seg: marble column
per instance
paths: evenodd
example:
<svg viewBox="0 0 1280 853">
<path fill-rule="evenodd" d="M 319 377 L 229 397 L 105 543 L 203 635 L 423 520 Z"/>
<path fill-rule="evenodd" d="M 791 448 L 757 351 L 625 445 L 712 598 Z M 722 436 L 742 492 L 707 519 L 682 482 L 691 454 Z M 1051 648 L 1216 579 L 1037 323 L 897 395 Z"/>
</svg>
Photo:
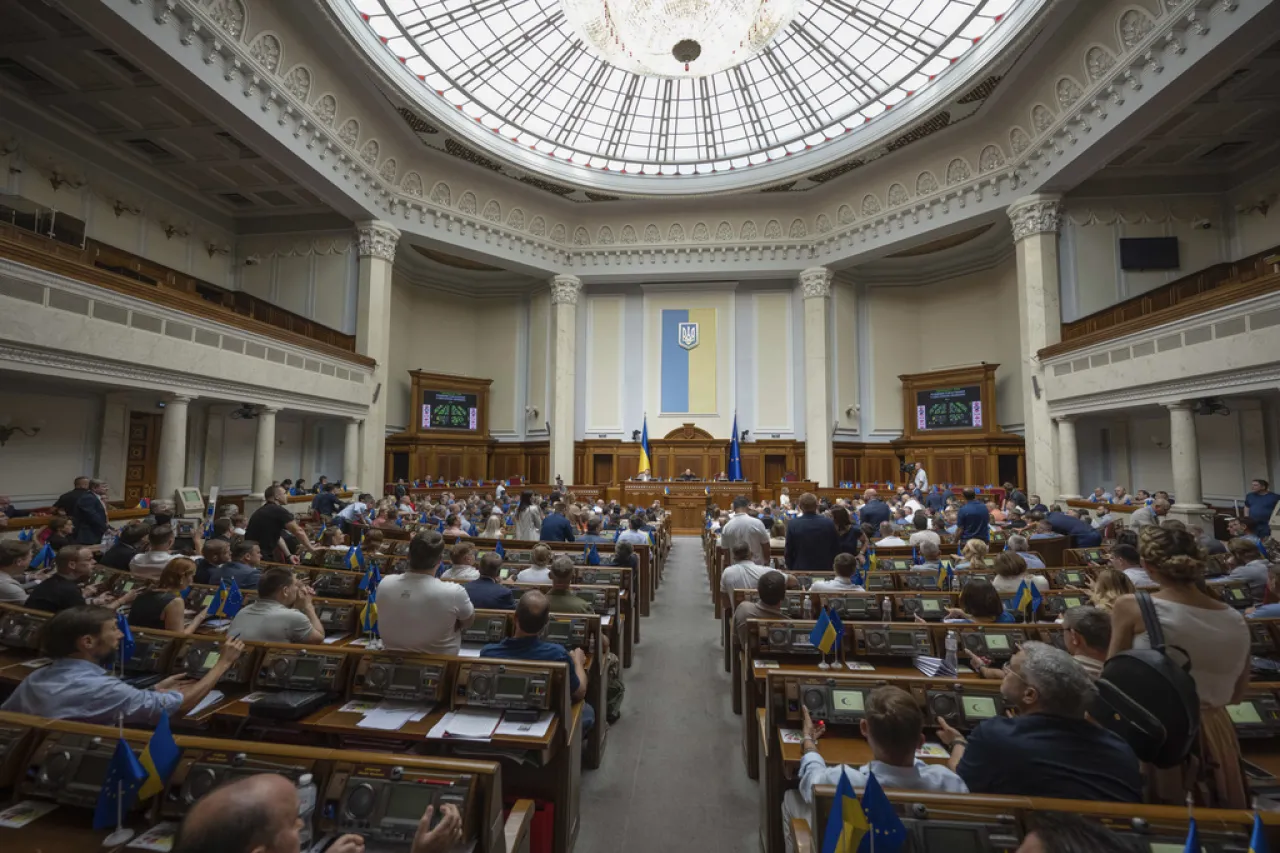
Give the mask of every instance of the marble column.
<svg viewBox="0 0 1280 853">
<path fill-rule="evenodd" d="M 302 422 L 301 433 L 301 458 L 298 472 L 291 477 L 300 477 L 308 483 L 313 482 L 316 478 L 315 474 L 317 450 L 316 445 L 316 436 L 317 426 L 316 421 L 305 417 Z"/>
<path fill-rule="evenodd" d="M 96 467 L 96 477 L 107 482 L 111 488 L 110 499 L 117 499 L 123 496 L 126 473 L 126 464 L 131 411 L 130 400 L 131 394 L 126 392 L 109 392 L 104 395 L 103 420 Z"/>
<path fill-rule="evenodd" d="M 568 486 L 574 483 L 575 430 L 576 412 L 576 374 L 577 302 L 583 286 L 581 280 L 574 275 L 556 275 L 551 281 L 553 393 L 550 416 L 551 431 L 550 448 L 550 476 L 552 483 L 558 475 Z"/>
<path fill-rule="evenodd" d="M 803 270 L 799 277 L 804 305 L 805 444 L 806 479 L 827 487 L 832 486 L 833 447 L 832 442 L 833 420 L 830 403 L 830 377 L 828 363 L 829 341 L 829 313 L 832 272 L 823 266 Z"/>
<path fill-rule="evenodd" d="M 208 488 L 204 475 L 204 462 L 208 428 L 208 406 L 197 405 L 188 409 L 188 437 L 186 467 L 184 485 L 194 485 L 207 494 Z"/>
<path fill-rule="evenodd" d="M 1058 428 L 1059 466 L 1059 477 L 1061 492 L 1058 497 L 1063 500 L 1080 498 L 1078 453 L 1075 424 L 1075 418 L 1071 416 L 1062 416 L 1055 418 Z M 1042 499 L 1048 496 L 1041 495 Z"/>
<path fill-rule="evenodd" d="M 345 428 L 344 456 L 341 476 L 332 477 L 336 481 L 351 484 L 356 482 L 360 470 L 359 459 L 361 445 L 360 436 L 361 419 L 352 417 L 347 419 Z"/>
<path fill-rule="evenodd" d="M 174 500 L 177 492 L 184 484 L 187 437 L 188 406 L 195 397 L 186 395 L 175 395 L 168 400 L 163 416 L 158 455 L 156 499 Z"/>
<path fill-rule="evenodd" d="M 343 472 L 349 486 L 355 484 L 374 494 L 381 494 L 384 486 L 386 417 L 389 388 L 388 373 L 390 350 L 392 271 L 400 231 L 385 222 L 372 221 L 357 225 L 358 276 L 357 353 L 375 359 L 376 365 L 370 378 L 371 390 L 376 389 L 377 400 L 372 402 L 363 423 L 360 440 L 360 468 Z M 353 468 L 344 461 L 344 469 Z"/>
<path fill-rule="evenodd" d="M 276 418 L 279 408 L 265 407 L 258 412 L 252 487 L 254 493 L 261 496 L 271 484 L 274 478 L 276 435 Z"/>
<path fill-rule="evenodd" d="M 1174 503 L 1170 511 L 1182 518 L 1187 515 L 1198 516 L 1199 512 L 1206 508 L 1203 502 L 1199 451 L 1195 420 L 1194 404 L 1187 400 L 1166 404 L 1170 414 L 1170 447 Z"/>
<path fill-rule="evenodd" d="M 1060 493 L 1057 454 L 1055 448 L 1055 425 L 1050 415 L 1046 387 L 1046 374 L 1037 356 L 1039 350 L 1061 340 L 1057 243 L 1062 213 L 1061 197 L 1054 195 L 1031 195 L 1015 201 L 1006 211 L 1011 221 L 1016 248 L 1021 362 L 1017 366 L 1021 382 L 1028 491 L 1047 499 Z"/>
</svg>

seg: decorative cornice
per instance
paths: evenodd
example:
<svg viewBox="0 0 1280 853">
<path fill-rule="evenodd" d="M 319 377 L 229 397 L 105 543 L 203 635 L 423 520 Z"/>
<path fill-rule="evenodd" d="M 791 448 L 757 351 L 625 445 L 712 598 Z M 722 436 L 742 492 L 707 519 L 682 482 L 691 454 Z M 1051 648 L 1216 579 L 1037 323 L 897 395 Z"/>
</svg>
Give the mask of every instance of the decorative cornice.
<svg viewBox="0 0 1280 853">
<path fill-rule="evenodd" d="M 576 305 L 583 286 L 581 279 L 576 276 L 567 274 L 563 274 L 553 277 L 550 283 L 551 287 L 551 304 L 563 304 Z"/>
<path fill-rule="evenodd" d="M 372 257 L 394 263 L 396 248 L 401 232 L 397 229 L 383 222 L 374 221 L 357 225 L 356 230 L 358 253 L 361 258 Z"/>
<path fill-rule="evenodd" d="M 799 276 L 802 288 L 802 295 L 805 300 L 815 298 L 826 298 L 830 296 L 833 272 L 825 267 L 813 267 L 802 271 Z"/>
<path fill-rule="evenodd" d="M 1006 210 L 1012 225 L 1014 242 L 1036 234 L 1057 234 L 1061 228 L 1063 211 L 1063 204 L 1060 196 L 1049 196 L 1037 195 L 1018 200 Z"/>
</svg>

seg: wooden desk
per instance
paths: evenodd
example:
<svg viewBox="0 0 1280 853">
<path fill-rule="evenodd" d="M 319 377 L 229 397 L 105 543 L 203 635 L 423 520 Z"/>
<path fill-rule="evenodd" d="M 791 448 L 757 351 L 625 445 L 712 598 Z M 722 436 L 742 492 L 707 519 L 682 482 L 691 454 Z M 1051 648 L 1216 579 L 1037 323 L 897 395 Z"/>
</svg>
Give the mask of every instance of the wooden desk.
<svg viewBox="0 0 1280 853">
<path fill-rule="evenodd" d="M 726 509 L 735 497 L 743 494 L 754 501 L 758 487 L 750 482 L 679 481 L 663 482 L 626 481 L 619 486 L 620 502 L 648 506 L 655 500 L 661 502 L 671 516 L 672 532 L 679 534 L 699 534 L 705 527 L 705 511 L 707 506 L 713 502 Z"/>
<path fill-rule="evenodd" d="M 125 849 L 124 845 L 107 847 L 102 843 L 112 830 L 92 830 L 92 811 L 64 806 L 60 806 L 21 829 L 0 828 L 0 848 L 7 853 L 85 853 L 89 851 L 102 851 L 106 853 L 116 853 Z M 140 814 L 125 823 L 136 830 L 135 837 L 149 827 L 150 823 Z"/>
</svg>

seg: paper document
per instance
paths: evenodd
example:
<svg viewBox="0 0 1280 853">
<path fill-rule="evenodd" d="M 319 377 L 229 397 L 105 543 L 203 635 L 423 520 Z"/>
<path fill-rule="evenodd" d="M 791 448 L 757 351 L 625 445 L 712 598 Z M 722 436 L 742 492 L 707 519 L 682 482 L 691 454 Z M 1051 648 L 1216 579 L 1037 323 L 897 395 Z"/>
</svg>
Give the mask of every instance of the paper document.
<svg viewBox="0 0 1280 853">
<path fill-rule="evenodd" d="M 920 758 L 941 758 L 945 759 L 950 757 L 950 751 L 940 744 L 925 742 L 916 752 L 916 756 Z"/>
<path fill-rule="evenodd" d="M 53 662 L 52 659 L 47 657 L 39 657 L 22 662 L 22 666 L 33 669 L 41 668 Z"/>
<path fill-rule="evenodd" d="M 546 735 L 551 725 L 554 715 L 550 711 L 541 713 L 538 719 L 533 722 L 512 722 L 504 718 L 494 731 L 494 737 L 511 737 L 540 738 Z"/>
<path fill-rule="evenodd" d="M 57 803 L 37 801 L 23 801 L 0 810 L 0 827 L 17 829 L 24 827 L 57 808 Z"/>
<path fill-rule="evenodd" d="M 190 716 L 197 715 L 203 711 L 219 702 L 225 698 L 225 694 L 221 690 L 213 689 L 193 708 L 185 716 Z"/>
<path fill-rule="evenodd" d="M 348 702 L 338 710 L 343 713 L 357 713 L 364 714 L 377 708 L 379 703 L 372 700 L 353 700 Z"/>
<path fill-rule="evenodd" d="M 467 708 L 446 714 L 429 732 L 428 737 L 443 739 L 447 738 L 486 741 L 490 740 L 502 717 L 502 712 Z"/>
<path fill-rule="evenodd" d="M 803 742 L 803 735 L 801 731 L 789 729 L 779 729 L 779 733 L 781 737 L 782 742 L 786 744 L 797 744 Z"/>
<path fill-rule="evenodd" d="M 607 627 L 611 624 L 612 620 L 612 614 L 607 614 L 602 616 L 600 621 L 603 627 Z"/>
<path fill-rule="evenodd" d="M 128 849 L 137 849 L 167 853 L 172 850 L 179 825 L 175 822 L 163 822 L 154 826 L 127 844 Z"/>
<path fill-rule="evenodd" d="M 330 644 L 334 644 L 342 641 L 346 636 L 344 633 L 339 635 L 331 635 L 327 636 L 323 639 L 323 643 L 327 645 Z"/>
<path fill-rule="evenodd" d="M 917 668 L 928 677 L 936 677 L 953 678 L 957 677 L 957 671 L 943 659 L 921 655 L 913 659 Z"/>
<path fill-rule="evenodd" d="M 406 711 L 385 711 L 376 708 L 365 713 L 362 719 L 356 723 L 357 728 L 390 731 L 398 730 L 408 723 L 414 712 L 410 710 Z"/>
<path fill-rule="evenodd" d="M 472 647 L 462 646 L 457 653 L 459 656 L 470 657 L 474 657 L 478 658 L 480 655 L 481 647 Z"/>
</svg>

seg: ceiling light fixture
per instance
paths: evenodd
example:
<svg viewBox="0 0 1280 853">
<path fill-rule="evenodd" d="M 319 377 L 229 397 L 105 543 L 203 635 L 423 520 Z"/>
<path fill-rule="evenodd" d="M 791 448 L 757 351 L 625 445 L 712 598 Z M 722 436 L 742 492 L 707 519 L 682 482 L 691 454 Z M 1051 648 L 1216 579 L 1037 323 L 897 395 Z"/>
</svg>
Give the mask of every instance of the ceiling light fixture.
<svg viewBox="0 0 1280 853">
<path fill-rule="evenodd" d="M 663 77 L 704 77 L 739 65 L 762 51 L 795 16 L 803 0 L 560 0 L 566 18 L 578 35 L 606 61 L 618 67 L 643 75 Z"/>
</svg>

